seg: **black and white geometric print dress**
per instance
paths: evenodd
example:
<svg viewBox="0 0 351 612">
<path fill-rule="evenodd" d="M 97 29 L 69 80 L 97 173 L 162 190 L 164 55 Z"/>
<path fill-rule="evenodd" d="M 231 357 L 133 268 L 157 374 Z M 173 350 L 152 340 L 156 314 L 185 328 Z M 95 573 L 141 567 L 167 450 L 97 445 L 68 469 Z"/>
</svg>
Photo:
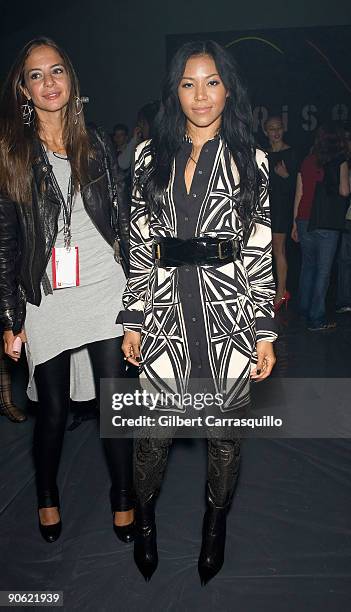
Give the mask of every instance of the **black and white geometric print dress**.
<svg viewBox="0 0 351 612">
<path fill-rule="evenodd" d="M 268 166 L 265 153 L 257 149 L 256 158 L 261 177 L 260 203 L 246 243 L 242 248 L 242 259 L 220 265 L 192 266 L 187 265 L 174 268 L 162 268 L 155 265 L 152 255 L 153 237 L 175 237 L 185 239 L 202 236 L 208 236 L 243 241 L 243 228 L 237 213 L 239 190 L 239 176 L 234 162 L 223 140 L 217 137 L 203 145 L 189 194 L 186 190 L 184 177 L 185 167 L 192 148 L 191 142 L 185 140 L 177 155 L 161 214 L 148 222 L 145 204 L 138 190 L 134 185 L 132 201 L 130 245 L 130 275 L 123 298 L 124 310 L 118 320 L 123 320 L 125 329 L 140 331 L 142 336 L 141 351 L 140 380 L 156 391 L 172 389 L 185 394 L 192 379 L 211 379 L 215 391 L 226 395 L 224 410 L 242 407 L 249 402 L 249 390 L 250 372 L 255 361 L 256 342 L 261 340 L 274 341 L 277 337 L 273 307 L 275 287 L 272 271 L 270 215 L 268 192 Z M 149 142 L 144 142 L 137 149 L 134 181 L 150 161 Z"/>
</svg>

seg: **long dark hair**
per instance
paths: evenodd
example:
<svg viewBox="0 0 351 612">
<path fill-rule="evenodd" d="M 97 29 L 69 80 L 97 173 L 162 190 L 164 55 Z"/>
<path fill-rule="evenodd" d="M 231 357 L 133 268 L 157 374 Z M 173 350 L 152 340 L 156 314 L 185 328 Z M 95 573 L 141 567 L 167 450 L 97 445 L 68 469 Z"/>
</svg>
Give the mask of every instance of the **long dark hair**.
<svg viewBox="0 0 351 612">
<path fill-rule="evenodd" d="M 69 57 L 54 41 L 46 37 L 41 37 L 32 40 L 25 45 L 18 55 L 8 75 L 3 87 L 0 102 L 0 191 L 7 197 L 17 202 L 30 203 L 32 198 L 31 193 L 31 166 L 33 162 L 33 143 L 35 138 L 39 138 L 39 119 L 34 111 L 34 121 L 29 125 L 24 125 L 22 114 L 22 106 L 28 101 L 23 92 L 24 82 L 24 68 L 26 60 L 34 49 L 41 46 L 47 46 L 56 50 L 61 57 L 70 79 L 71 87 L 70 95 L 64 116 L 63 139 L 71 166 L 73 180 L 75 189 L 87 180 L 88 172 L 88 160 L 90 149 L 88 135 L 86 130 L 83 112 L 77 115 L 77 99 L 79 95 L 79 85 L 77 77 Z"/>
<path fill-rule="evenodd" d="M 240 78 L 238 68 L 230 53 L 217 43 L 212 40 L 203 42 L 198 41 L 186 43 L 177 51 L 170 64 L 163 88 L 160 109 L 155 122 L 153 137 L 150 145 L 151 161 L 137 180 L 137 185 L 147 203 L 149 214 L 154 211 L 157 215 L 162 207 L 162 201 L 170 179 L 174 158 L 184 139 L 186 128 L 186 118 L 181 108 L 178 96 L 178 86 L 183 76 L 186 63 L 189 58 L 198 55 L 208 55 L 214 60 L 216 67 L 225 87 L 229 93 L 222 116 L 221 135 L 234 159 L 240 178 L 240 197 L 238 213 L 246 230 L 253 217 L 253 211 L 258 202 L 259 183 L 257 166 L 255 158 L 255 144 L 253 133 L 252 113 L 246 90 Z"/>
<path fill-rule="evenodd" d="M 348 155 L 348 150 L 346 133 L 344 127 L 338 122 L 323 123 L 317 130 L 314 143 L 312 150 L 313 153 L 316 157 L 318 166 L 321 167 L 327 163 L 343 155 L 346 159 Z"/>
<path fill-rule="evenodd" d="M 153 138 L 155 120 L 159 110 L 160 106 L 159 101 L 154 101 L 149 103 L 148 103 L 141 108 L 138 112 L 137 117 L 137 123 L 143 123 L 146 121 L 148 128 L 148 138 Z"/>
</svg>

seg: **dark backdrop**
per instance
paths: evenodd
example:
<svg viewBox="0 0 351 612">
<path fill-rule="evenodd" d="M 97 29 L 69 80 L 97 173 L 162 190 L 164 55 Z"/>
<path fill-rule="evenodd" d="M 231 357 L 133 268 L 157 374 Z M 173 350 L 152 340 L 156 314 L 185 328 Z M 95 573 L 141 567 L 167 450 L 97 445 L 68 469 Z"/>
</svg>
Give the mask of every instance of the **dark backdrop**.
<svg viewBox="0 0 351 612">
<path fill-rule="evenodd" d="M 37 0 L 30 3 L 0 1 L 0 82 L 3 78 L 16 52 L 29 39 L 39 34 L 45 34 L 54 38 L 66 48 L 73 60 L 82 84 L 82 94 L 90 97 L 87 116 L 109 128 L 117 121 L 125 121 L 132 126 L 138 107 L 159 96 L 160 83 L 164 72 L 166 53 L 166 36 L 178 33 L 207 32 L 243 32 L 254 29 L 263 34 L 266 29 L 340 25 L 351 24 L 351 3 L 347 0 L 299 0 L 284 2 L 280 0 L 242 2 L 223 0 L 208 3 L 201 0 L 186 0 L 175 2 L 164 0 L 63 0 L 53 3 Z M 260 61 L 261 47 L 258 54 L 256 45 L 247 45 L 244 51 L 249 63 L 256 64 Z M 348 48 L 344 51 L 349 58 Z"/>
<path fill-rule="evenodd" d="M 167 58 L 169 59 L 180 45 L 188 40 L 201 39 L 213 39 L 227 47 L 234 56 L 240 66 L 242 75 L 248 86 L 254 112 L 255 131 L 260 142 L 265 144 L 265 137 L 262 131 L 263 124 L 269 114 L 282 114 L 287 132 L 287 141 L 303 153 L 310 145 L 314 130 L 321 121 L 334 120 L 348 120 L 351 116 L 351 26 L 335 27 L 274 29 L 260 30 L 172 35 L 167 37 Z"/>
</svg>

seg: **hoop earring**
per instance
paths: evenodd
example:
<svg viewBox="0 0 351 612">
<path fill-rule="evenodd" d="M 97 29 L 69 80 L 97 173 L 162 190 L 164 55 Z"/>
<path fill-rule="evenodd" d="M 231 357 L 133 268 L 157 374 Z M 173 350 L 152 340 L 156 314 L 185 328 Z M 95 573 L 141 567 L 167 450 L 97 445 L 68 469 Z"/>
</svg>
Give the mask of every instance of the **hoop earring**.
<svg viewBox="0 0 351 612">
<path fill-rule="evenodd" d="M 22 105 L 22 114 L 23 124 L 28 126 L 32 124 L 34 120 L 34 109 L 33 104 L 31 99 L 27 99 L 26 103 Z"/>
<path fill-rule="evenodd" d="M 83 110 L 83 103 L 80 97 L 76 96 L 75 99 L 76 111 L 75 116 L 76 114 L 76 118 L 74 122 L 76 124 L 78 123 L 78 119 L 77 118 L 81 113 Z"/>
</svg>

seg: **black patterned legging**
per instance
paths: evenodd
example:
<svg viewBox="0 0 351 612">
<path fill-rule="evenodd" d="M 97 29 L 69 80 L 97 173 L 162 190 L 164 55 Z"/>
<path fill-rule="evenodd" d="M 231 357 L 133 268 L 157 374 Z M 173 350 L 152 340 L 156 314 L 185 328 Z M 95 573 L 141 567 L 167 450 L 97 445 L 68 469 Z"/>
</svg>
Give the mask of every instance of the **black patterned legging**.
<svg viewBox="0 0 351 612">
<path fill-rule="evenodd" d="M 238 477 L 240 458 L 240 438 L 223 439 L 208 437 L 208 457 L 207 477 L 210 494 L 216 506 L 222 506 L 230 501 L 234 492 Z M 168 453 L 173 437 L 163 438 L 137 438 L 135 445 L 134 472 L 134 484 L 137 498 L 143 503 L 147 500 L 152 493 L 158 492 L 161 487 L 163 478 L 167 463 Z"/>
</svg>

